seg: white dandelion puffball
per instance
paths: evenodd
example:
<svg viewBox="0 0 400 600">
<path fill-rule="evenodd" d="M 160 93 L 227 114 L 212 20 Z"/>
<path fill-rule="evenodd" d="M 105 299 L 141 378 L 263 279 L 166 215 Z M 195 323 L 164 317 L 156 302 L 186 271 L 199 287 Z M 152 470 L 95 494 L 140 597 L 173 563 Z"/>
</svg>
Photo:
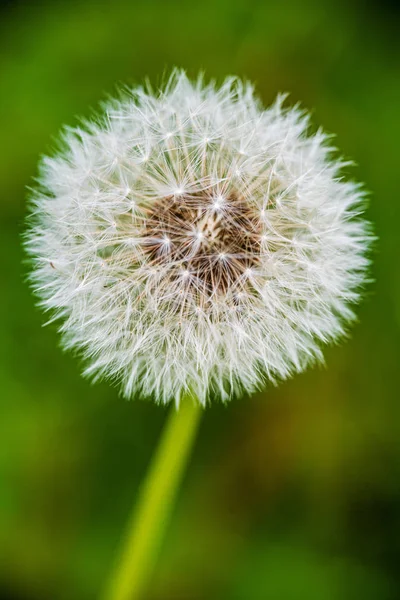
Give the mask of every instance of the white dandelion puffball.
<svg viewBox="0 0 400 600">
<path fill-rule="evenodd" d="M 280 381 L 322 357 L 320 345 L 341 336 L 354 316 L 351 306 L 358 298 L 368 262 L 365 253 L 369 243 L 368 225 L 361 218 L 363 195 L 359 185 L 342 180 L 340 171 L 344 163 L 334 159 L 324 132 L 309 133 L 308 116 L 297 108 L 283 108 L 283 96 L 265 111 L 253 93 L 252 86 L 230 77 L 220 86 L 205 83 L 201 77 L 193 84 L 182 71 L 175 71 L 166 86 L 157 93 L 148 88 L 133 89 L 104 105 L 103 114 L 94 121 L 64 132 L 60 153 L 42 160 L 38 186 L 33 194 L 26 246 L 35 264 L 30 278 L 44 308 L 60 321 L 64 347 L 78 349 L 86 360 L 86 373 L 96 379 L 104 376 L 118 382 L 126 398 L 140 392 L 162 402 L 179 401 L 184 393 L 191 393 L 204 405 L 211 396 L 227 400 L 233 395 L 254 390 L 267 381 Z"/>
</svg>

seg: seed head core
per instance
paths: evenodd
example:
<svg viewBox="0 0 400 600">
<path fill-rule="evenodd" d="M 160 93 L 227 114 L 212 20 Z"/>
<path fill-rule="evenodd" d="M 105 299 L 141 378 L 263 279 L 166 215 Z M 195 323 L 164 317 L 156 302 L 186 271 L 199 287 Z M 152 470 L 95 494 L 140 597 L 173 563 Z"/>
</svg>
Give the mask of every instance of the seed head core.
<svg viewBox="0 0 400 600">
<path fill-rule="evenodd" d="M 224 301 L 238 301 L 240 292 L 249 288 L 249 281 L 245 274 L 250 267 L 256 267 L 261 257 L 260 248 L 261 227 L 254 210 L 236 193 L 231 191 L 224 196 L 214 196 L 212 188 L 206 191 L 162 198 L 146 210 L 143 218 L 141 235 L 143 255 L 151 265 L 163 271 L 165 277 L 173 282 L 182 277 L 185 281 L 185 296 L 177 301 L 179 305 L 199 305 L 206 309 L 211 300 L 224 297 Z"/>
</svg>

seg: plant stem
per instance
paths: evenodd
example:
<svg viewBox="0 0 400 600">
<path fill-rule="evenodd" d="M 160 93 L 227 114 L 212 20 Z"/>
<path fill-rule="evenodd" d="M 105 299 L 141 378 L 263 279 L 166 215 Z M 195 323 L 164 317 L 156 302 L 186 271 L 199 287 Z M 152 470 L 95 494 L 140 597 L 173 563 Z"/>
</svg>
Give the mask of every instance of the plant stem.
<svg viewBox="0 0 400 600">
<path fill-rule="evenodd" d="M 203 408 L 198 403 L 188 398 L 184 398 L 179 408 L 172 407 L 169 417 L 147 475 L 143 483 L 126 532 L 126 537 L 116 569 L 104 596 L 104 600 L 141 600 L 152 572 L 175 499 L 193 443 Z"/>
</svg>

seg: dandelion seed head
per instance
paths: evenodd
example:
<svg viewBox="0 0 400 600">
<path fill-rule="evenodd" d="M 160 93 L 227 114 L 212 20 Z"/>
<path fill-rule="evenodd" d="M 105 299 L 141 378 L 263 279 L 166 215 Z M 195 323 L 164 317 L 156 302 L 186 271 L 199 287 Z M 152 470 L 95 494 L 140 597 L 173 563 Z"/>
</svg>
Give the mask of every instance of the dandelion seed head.
<svg viewBox="0 0 400 600">
<path fill-rule="evenodd" d="M 79 349 L 86 359 L 86 375 L 117 380 L 126 398 L 140 392 L 165 403 L 178 400 L 188 390 L 204 404 L 211 396 L 226 400 L 239 393 L 253 391 L 269 380 L 276 383 L 322 358 L 320 345 L 342 336 L 354 316 L 352 305 L 358 300 L 368 262 L 366 255 L 370 238 L 366 222 L 360 216 L 364 196 L 360 186 L 341 177 L 342 162 L 335 157 L 324 133 L 309 134 L 308 116 L 297 108 L 285 108 L 281 96 L 269 109 L 262 108 L 250 85 L 230 77 L 220 86 L 191 80 L 177 70 L 159 93 L 139 87 L 104 106 L 104 117 L 63 134 L 63 149 L 55 156 L 42 159 L 39 185 L 34 193 L 26 246 L 34 262 L 31 280 L 44 308 L 59 320 L 64 347 Z"/>
</svg>

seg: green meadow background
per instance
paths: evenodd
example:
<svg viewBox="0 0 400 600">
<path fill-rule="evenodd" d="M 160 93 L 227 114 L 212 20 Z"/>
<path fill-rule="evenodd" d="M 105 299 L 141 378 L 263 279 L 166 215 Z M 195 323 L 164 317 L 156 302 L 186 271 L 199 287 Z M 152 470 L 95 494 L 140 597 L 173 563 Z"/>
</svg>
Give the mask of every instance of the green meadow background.
<svg viewBox="0 0 400 600">
<path fill-rule="evenodd" d="M 232 73 L 253 80 L 265 105 L 280 91 L 290 91 L 289 99 L 312 111 L 314 123 L 336 134 L 336 143 L 344 155 L 356 161 L 350 175 L 364 182 L 370 196 L 368 215 L 377 236 L 371 282 L 349 340 L 326 350 L 326 367 L 315 368 L 279 386 L 223 406 L 215 403 L 205 413 L 198 438 L 146 600 L 399 600 L 400 594 L 400 402 L 399 397 L 400 251 L 400 8 L 394 1 L 284 0 L 268 2 L 245 0 L 209 0 L 186 2 L 175 0 L 51 2 L 24 3 L 7 1 L 0 11 L 0 486 L 0 600 L 87 600 L 97 598 L 110 572 L 127 518 L 165 421 L 167 410 L 143 400 L 124 401 L 108 384 L 91 385 L 81 378 L 79 361 L 61 351 L 55 325 L 47 327 L 24 280 L 26 272 L 19 240 L 26 212 L 27 186 L 32 186 L 39 155 L 51 151 L 60 126 L 77 124 L 77 115 L 87 116 L 119 83 L 159 82 L 163 73 L 178 64 L 194 77 L 200 69 L 219 80 Z"/>
</svg>

